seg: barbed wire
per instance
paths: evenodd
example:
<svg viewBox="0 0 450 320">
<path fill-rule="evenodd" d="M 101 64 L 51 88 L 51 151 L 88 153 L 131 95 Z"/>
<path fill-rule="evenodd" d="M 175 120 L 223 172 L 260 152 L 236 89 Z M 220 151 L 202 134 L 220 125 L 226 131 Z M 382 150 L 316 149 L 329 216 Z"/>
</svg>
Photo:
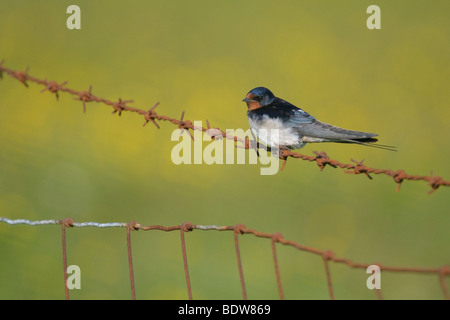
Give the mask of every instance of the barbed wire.
<svg viewBox="0 0 450 320">
<path fill-rule="evenodd" d="M 189 132 L 189 130 L 199 130 L 210 134 L 214 140 L 216 135 L 220 133 L 222 137 L 242 143 L 242 148 L 249 149 L 252 147 L 248 137 L 244 139 L 230 134 L 218 128 L 211 128 L 209 122 L 206 120 L 207 128 L 196 126 L 189 120 L 184 120 L 185 111 L 183 111 L 179 119 L 163 115 L 157 114 L 155 108 L 159 105 L 159 101 L 146 111 L 127 105 L 134 100 L 123 100 L 119 97 L 118 101 L 113 101 L 96 96 L 92 92 L 92 86 L 86 91 L 79 91 L 66 87 L 67 81 L 60 83 L 53 81 L 43 80 L 32 76 L 28 74 L 29 68 L 24 71 L 13 70 L 3 66 L 4 58 L 0 63 L 0 79 L 2 76 L 3 72 L 16 79 L 28 87 L 28 82 L 33 82 L 45 87 L 41 92 L 48 91 L 56 96 L 59 101 L 59 92 L 64 92 L 74 96 L 74 99 L 82 102 L 83 112 L 86 112 L 86 104 L 90 102 L 102 103 L 113 108 L 113 114 L 117 113 L 120 116 L 123 111 L 127 111 L 137 113 L 145 118 L 144 126 L 151 122 L 159 129 L 160 127 L 156 121 L 166 121 L 175 125 L 180 129 Z M 324 151 L 320 152 L 314 151 L 315 156 L 310 156 L 288 150 L 281 149 L 279 153 L 279 158 L 284 160 L 281 170 L 285 168 L 286 162 L 288 158 L 300 159 L 311 162 L 315 162 L 322 171 L 327 165 L 336 168 L 347 169 L 343 171 L 348 174 L 363 174 L 372 180 L 371 174 L 382 174 L 392 177 L 397 186 L 396 192 L 398 192 L 402 183 L 406 180 L 415 181 L 421 180 L 427 182 L 431 189 L 428 193 L 430 194 L 437 190 L 440 186 L 450 186 L 450 181 L 444 179 L 431 173 L 429 176 L 408 174 L 403 170 L 377 169 L 366 166 L 362 161 L 350 160 L 354 163 L 344 163 L 331 159 Z M 192 133 L 190 138 L 194 139 Z M 215 131 L 215 135 L 210 133 Z"/>
<path fill-rule="evenodd" d="M 131 237 L 131 231 L 144 230 L 142 231 L 158 230 L 167 232 L 176 231 L 180 232 L 182 255 L 183 262 L 188 295 L 188 299 L 193 299 L 190 280 L 186 247 L 185 233 L 196 230 L 211 231 L 233 231 L 236 258 L 243 300 L 247 299 L 244 275 L 240 251 L 239 239 L 239 235 L 249 234 L 261 238 L 266 238 L 271 240 L 271 248 L 278 291 L 280 299 L 284 299 L 283 287 L 280 275 L 280 269 L 276 252 L 276 245 L 277 243 L 293 247 L 301 251 L 307 252 L 322 257 L 324 265 L 325 276 L 327 281 L 328 292 L 330 299 L 334 299 L 333 283 L 329 266 L 330 262 L 343 264 L 349 267 L 366 270 L 369 266 L 377 265 L 381 271 L 405 273 L 434 274 L 438 276 L 444 299 L 449 300 L 450 297 L 446 283 L 446 279 L 450 274 L 450 265 L 433 268 L 409 267 L 402 267 L 388 266 L 378 263 L 360 263 L 344 258 L 336 257 L 332 250 L 323 250 L 303 245 L 291 240 L 284 239 L 281 233 L 267 233 L 248 228 L 240 223 L 233 226 L 198 225 L 188 222 L 178 225 L 171 226 L 153 225 L 146 226 L 134 221 L 126 223 L 113 222 L 109 223 L 87 222 L 75 222 L 72 217 L 59 220 L 42 220 L 34 221 L 23 219 L 16 219 L 16 220 L 0 217 L 0 221 L 10 225 L 14 225 L 23 224 L 31 226 L 52 225 L 62 225 L 62 243 L 64 278 L 65 294 L 66 299 L 69 299 L 69 291 L 67 285 L 67 263 L 66 240 L 66 229 L 77 227 L 116 228 L 125 228 L 127 236 L 127 251 L 132 299 L 136 299 L 133 267 Z M 382 299 L 381 289 L 374 289 L 378 299 Z"/>
</svg>

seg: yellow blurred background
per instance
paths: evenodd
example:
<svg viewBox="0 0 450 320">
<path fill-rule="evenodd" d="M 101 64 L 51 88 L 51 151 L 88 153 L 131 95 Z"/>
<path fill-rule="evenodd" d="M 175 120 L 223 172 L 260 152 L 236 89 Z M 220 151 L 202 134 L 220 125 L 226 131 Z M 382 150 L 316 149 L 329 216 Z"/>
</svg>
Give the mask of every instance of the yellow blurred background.
<svg viewBox="0 0 450 320">
<path fill-rule="evenodd" d="M 6 67 L 21 71 L 30 66 L 29 75 L 59 82 L 79 91 L 93 86 L 92 94 L 115 101 L 133 99 L 131 106 L 146 110 L 159 101 L 157 113 L 178 118 L 185 109 L 185 119 L 202 121 L 223 129 L 248 128 L 245 103 L 241 101 L 253 87 L 265 86 L 284 99 L 300 107 L 322 121 L 346 128 L 379 133 L 380 143 L 397 146 L 398 152 L 341 144 L 308 145 L 300 152 L 310 155 L 317 149 L 342 162 L 365 159 L 365 165 L 383 169 L 402 169 L 411 174 L 428 175 L 432 172 L 449 181 L 450 47 L 450 1 L 241 1 L 75 1 L 0 1 L 0 56 Z M 29 89 L 5 74 L 0 84 L 0 216 L 15 219 L 60 219 L 71 216 L 75 221 L 124 222 L 135 220 L 144 225 L 177 225 L 187 221 L 197 224 L 234 225 L 239 223 L 263 232 L 281 232 L 285 238 L 359 262 L 412 267 L 439 267 L 449 263 L 449 189 L 445 186 L 428 196 L 429 187 L 424 181 L 404 182 L 399 193 L 390 177 L 374 174 L 372 180 L 328 167 L 321 173 L 314 163 L 290 159 L 285 170 L 273 176 L 260 176 L 260 165 L 174 165 L 170 156 L 175 143 L 169 139 L 176 126 L 161 121 L 159 131 L 152 123 L 142 128 L 143 118 L 130 112 L 111 115 L 112 108 L 91 101 L 83 115 L 81 102 L 62 92 L 58 102 L 53 94 L 39 92 L 44 88 L 30 82 Z M 13 226 L 0 223 L 0 299 L 64 299 L 60 226 Z M 74 228 L 67 231 L 68 263 L 81 266 L 81 290 L 70 291 L 72 299 L 130 299 L 125 229 Z M 137 299 L 186 299 L 187 294 L 178 232 L 141 231 L 131 233 Z M 193 295 L 197 299 L 238 299 L 242 298 L 231 232 L 195 231 L 185 234 Z M 277 252 L 286 299 L 328 299 L 328 294 L 322 258 L 279 245 Z M 246 235 L 239 238 L 248 297 L 252 299 L 278 299 L 269 240 Z M 437 275 L 385 273 L 381 276 L 382 294 L 385 299 L 443 299 Z M 336 299 L 375 299 L 375 294 L 366 288 L 366 270 L 330 264 Z M 81 7 L 81 30 L 68 30 L 66 8 L 73 3 Z M 368 30 L 366 8 L 373 3 L 381 8 L 381 30 Z"/>
</svg>

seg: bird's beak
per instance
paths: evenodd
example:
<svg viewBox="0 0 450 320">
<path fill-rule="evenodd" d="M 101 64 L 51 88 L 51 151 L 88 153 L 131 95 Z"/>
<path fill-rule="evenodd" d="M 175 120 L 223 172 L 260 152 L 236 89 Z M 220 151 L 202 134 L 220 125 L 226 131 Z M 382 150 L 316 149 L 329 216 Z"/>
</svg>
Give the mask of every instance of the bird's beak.
<svg viewBox="0 0 450 320">
<path fill-rule="evenodd" d="M 250 101 L 249 100 L 248 98 L 245 98 L 241 101 L 246 102 Z"/>
</svg>

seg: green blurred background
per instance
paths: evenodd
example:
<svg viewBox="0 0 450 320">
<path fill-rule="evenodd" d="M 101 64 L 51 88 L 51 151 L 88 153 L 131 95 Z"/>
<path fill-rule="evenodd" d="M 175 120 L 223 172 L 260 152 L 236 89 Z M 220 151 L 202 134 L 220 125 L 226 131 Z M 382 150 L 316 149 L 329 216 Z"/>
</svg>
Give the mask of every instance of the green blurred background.
<svg viewBox="0 0 450 320">
<path fill-rule="evenodd" d="M 1 1 L 0 6 L 0 58 L 8 68 L 23 70 L 30 65 L 30 75 L 57 81 L 77 90 L 87 90 L 91 84 L 95 95 L 112 100 L 135 99 L 131 105 L 146 110 L 159 100 L 158 113 L 178 118 L 185 109 L 185 119 L 206 121 L 222 129 L 248 128 L 245 103 L 241 102 L 248 90 L 262 85 L 325 122 L 346 128 L 379 133 L 383 144 L 398 146 L 398 152 L 341 144 L 308 145 L 300 152 L 326 151 L 331 158 L 346 162 L 364 159 L 368 166 L 385 169 L 402 169 L 411 174 L 429 175 L 431 171 L 449 181 L 450 57 L 450 1 L 436 1 L 116 1 Z M 112 108 L 92 102 L 83 115 L 81 103 L 62 93 L 58 103 L 51 93 L 39 93 L 44 87 L 31 83 L 29 89 L 5 74 L 0 86 L 0 217 L 37 220 L 73 217 L 75 221 L 124 222 L 135 220 L 144 225 L 176 225 L 188 221 L 197 224 L 234 225 L 239 223 L 263 232 L 281 232 L 285 238 L 359 262 L 412 267 L 439 267 L 449 263 L 449 188 L 442 187 L 430 196 L 426 182 L 405 182 L 398 194 L 391 178 L 381 175 L 369 179 L 328 167 L 322 172 L 312 163 L 290 159 L 285 170 L 273 176 L 260 176 L 260 165 L 174 165 L 170 156 L 175 143 L 169 139 L 176 126 L 160 121 L 160 131 L 151 124 L 142 128 L 143 118 L 128 112 L 111 115 Z M 64 299 L 60 226 L 12 226 L 0 222 L 0 299 Z M 72 299 L 130 299 L 125 229 L 74 228 L 67 231 L 68 263 L 81 266 L 81 290 L 70 291 Z M 187 299 L 179 232 L 141 231 L 131 233 L 137 299 Z M 198 231 L 185 234 L 193 294 L 195 299 L 241 299 L 232 232 Z M 328 294 L 322 258 L 281 245 L 277 246 L 282 280 L 286 299 L 328 299 Z M 278 299 L 269 240 L 246 235 L 239 238 L 248 297 L 252 299 Z M 385 299 L 443 299 L 437 275 L 383 273 L 381 278 L 382 294 Z M 375 299 L 375 294 L 366 288 L 366 270 L 331 264 L 331 273 L 336 299 Z M 73 3 L 81 7 L 81 30 L 66 29 L 67 7 Z M 373 3 L 381 7 L 381 30 L 368 30 L 366 8 Z"/>
</svg>

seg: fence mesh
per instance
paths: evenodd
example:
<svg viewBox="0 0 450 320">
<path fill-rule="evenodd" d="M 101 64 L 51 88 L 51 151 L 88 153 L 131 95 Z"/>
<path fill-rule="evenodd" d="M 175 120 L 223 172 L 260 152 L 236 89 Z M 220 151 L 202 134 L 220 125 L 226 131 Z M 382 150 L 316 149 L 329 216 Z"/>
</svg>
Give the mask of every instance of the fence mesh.
<svg viewBox="0 0 450 320">
<path fill-rule="evenodd" d="M 329 298 L 335 299 L 333 284 L 329 263 L 343 264 L 350 268 L 365 269 L 374 264 L 356 262 L 346 258 L 338 257 L 330 250 L 323 250 L 303 245 L 294 241 L 283 238 L 282 233 L 267 233 L 248 228 L 240 223 L 234 226 L 198 225 L 187 222 L 175 226 L 152 225 L 145 226 L 133 220 L 127 223 L 113 222 L 108 223 L 88 222 L 75 222 L 71 217 L 60 220 L 42 220 L 34 221 L 23 219 L 11 220 L 0 216 L 0 221 L 12 225 L 23 224 L 31 226 L 54 225 L 61 225 L 62 235 L 62 249 L 65 298 L 69 300 L 69 290 L 67 284 L 67 270 L 66 229 L 71 228 L 93 227 L 100 228 L 124 228 L 126 231 L 127 253 L 131 291 L 131 298 L 136 299 L 132 252 L 131 232 L 139 230 L 147 231 L 156 230 L 168 232 L 176 231 L 180 232 L 182 254 L 187 290 L 187 297 L 193 300 L 186 247 L 186 241 L 185 234 L 194 230 L 211 231 L 231 231 L 233 235 L 237 266 L 241 286 L 242 298 L 246 301 L 247 295 L 239 242 L 239 235 L 249 234 L 259 238 L 265 238 L 270 240 L 276 281 L 280 299 L 284 299 L 283 287 L 280 275 L 280 268 L 277 257 L 276 246 L 280 244 L 293 247 L 301 251 L 322 257 L 324 268 L 324 272 L 327 283 Z M 387 272 L 404 273 L 435 274 L 438 278 L 444 299 L 449 300 L 450 298 L 445 278 L 450 275 L 450 266 L 446 265 L 434 268 L 406 267 L 390 266 L 377 263 L 380 271 Z M 381 289 L 374 289 L 377 298 L 382 300 Z"/>
</svg>

